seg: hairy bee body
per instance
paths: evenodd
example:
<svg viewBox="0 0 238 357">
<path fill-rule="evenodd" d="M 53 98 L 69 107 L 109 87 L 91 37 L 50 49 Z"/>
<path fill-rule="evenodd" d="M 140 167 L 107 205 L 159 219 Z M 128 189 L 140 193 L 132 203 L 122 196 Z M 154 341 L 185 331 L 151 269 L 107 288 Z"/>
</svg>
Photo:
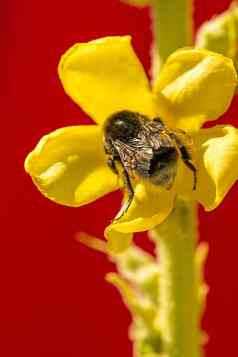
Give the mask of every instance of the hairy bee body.
<svg viewBox="0 0 238 357">
<path fill-rule="evenodd" d="M 153 184 L 169 189 L 172 187 L 177 173 L 178 158 L 181 157 L 184 162 L 194 173 L 194 190 L 196 185 L 196 169 L 191 160 L 191 156 L 183 141 L 186 135 L 183 131 L 171 131 L 158 117 L 152 120 L 138 113 L 127 111 L 121 111 L 110 116 L 105 123 L 104 128 L 104 145 L 105 151 L 109 158 L 108 162 L 113 171 L 118 174 L 116 163 L 120 163 L 123 169 L 123 176 L 126 190 L 128 194 L 128 202 L 126 210 L 129 206 L 134 194 L 131 178 L 137 178 L 150 181 Z"/>
</svg>

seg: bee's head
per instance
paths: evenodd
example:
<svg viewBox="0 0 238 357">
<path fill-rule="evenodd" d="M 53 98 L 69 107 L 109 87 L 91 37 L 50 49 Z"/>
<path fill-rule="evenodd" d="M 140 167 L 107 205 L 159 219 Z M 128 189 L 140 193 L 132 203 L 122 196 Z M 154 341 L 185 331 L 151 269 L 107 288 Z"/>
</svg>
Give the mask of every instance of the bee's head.
<svg viewBox="0 0 238 357">
<path fill-rule="evenodd" d="M 122 141 L 126 141 L 137 136 L 141 127 L 140 118 L 139 120 L 140 116 L 138 113 L 124 110 L 126 111 L 122 111 L 115 113 L 109 117 L 106 121 L 104 125 L 104 129 L 105 139 L 107 140 L 108 139 L 113 141 L 118 139 Z"/>
</svg>

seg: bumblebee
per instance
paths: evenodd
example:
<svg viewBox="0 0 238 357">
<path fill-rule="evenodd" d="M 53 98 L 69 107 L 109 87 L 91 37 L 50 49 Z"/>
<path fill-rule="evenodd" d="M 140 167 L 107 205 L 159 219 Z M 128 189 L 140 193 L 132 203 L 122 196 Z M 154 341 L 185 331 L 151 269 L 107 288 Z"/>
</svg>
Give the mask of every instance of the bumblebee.
<svg viewBox="0 0 238 357">
<path fill-rule="evenodd" d="M 122 176 L 124 183 L 124 187 L 127 194 L 127 199 L 120 217 L 127 211 L 134 197 L 134 191 L 132 181 L 135 177 L 138 179 L 148 180 L 154 185 L 163 187 L 168 190 L 172 187 L 177 173 L 178 159 L 180 157 L 188 168 L 193 172 L 194 178 L 193 190 L 196 190 L 197 176 L 197 170 L 193 162 L 189 146 L 186 145 L 191 139 L 183 130 L 170 130 L 159 117 L 152 120 L 145 116 L 135 112 L 125 110 L 113 114 L 105 121 L 104 128 L 104 146 L 105 152 L 108 156 L 108 165 L 115 174 Z M 121 168 L 119 175 L 118 164 Z"/>
</svg>

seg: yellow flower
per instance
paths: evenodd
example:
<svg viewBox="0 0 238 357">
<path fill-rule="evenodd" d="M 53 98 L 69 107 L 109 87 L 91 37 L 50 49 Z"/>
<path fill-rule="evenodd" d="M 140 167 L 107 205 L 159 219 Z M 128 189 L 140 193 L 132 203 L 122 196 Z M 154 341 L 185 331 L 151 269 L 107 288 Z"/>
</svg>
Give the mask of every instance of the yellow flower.
<svg viewBox="0 0 238 357">
<path fill-rule="evenodd" d="M 217 126 L 210 129 L 200 129 L 205 121 L 215 119 L 226 111 L 232 99 L 234 90 L 237 83 L 236 73 L 231 60 L 221 55 L 200 49 L 180 49 L 169 57 L 152 89 L 142 66 L 133 50 L 130 36 L 118 36 L 99 39 L 88 43 L 76 44 L 63 55 L 59 65 L 59 75 L 66 93 L 94 119 L 97 125 L 73 126 L 59 129 L 43 137 L 35 148 L 28 156 L 25 163 L 26 170 L 31 176 L 38 189 L 48 198 L 63 205 L 78 207 L 89 203 L 108 193 L 118 189 L 120 184 L 115 174 L 107 167 L 102 138 L 102 125 L 109 116 L 117 111 L 126 110 L 138 112 L 152 118 L 159 115 L 171 128 L 180 128 L 190 133 L 194 141 L 197 153 L 198 175 L 197 190 L 192 192 L 193 180 L 192 174 L 181 161 L 174 186 L 171 190 L 166 190 L 141 181 L 134 185 L 135 196 L 129 209 L 122 217 L 106 228 L 105 235 L 109 240 L 109 244 L 114 251 L 120 251 L 129 244 L 133 232 L 148 230 L 163 221 L 172 210 L 176 193 L 198 200 L 208 211 L 217 207 L 238 177 L 238 130 L 230 126 Z"/>
</svg>

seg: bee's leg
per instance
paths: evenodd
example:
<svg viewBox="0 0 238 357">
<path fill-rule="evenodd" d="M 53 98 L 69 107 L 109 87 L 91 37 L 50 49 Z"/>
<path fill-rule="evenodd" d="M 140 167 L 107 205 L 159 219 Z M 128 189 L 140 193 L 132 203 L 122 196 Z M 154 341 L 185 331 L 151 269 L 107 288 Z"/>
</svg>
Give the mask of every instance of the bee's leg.
<svg viewBox="0 0 238 357">
<path fill-rule="evenodd" d="M 130 206 L 134 196 L 134 191 L 131 183 L 130 178 L 126 170 L 124 169 L 122 173 L 123 180 L 124 182 L 124 186 L 127 193 L 127 199 L 124 205 L 123 210 L 120 214 L 120 215 L 115 218 L 115 221 L 119 219 L 126 213 Z"/>
<path fill-rule="evenodd" d="M 173 138 L 175 141 L 180 152 L 182 159 L 184 163 L 193 173 L 194 177 L 194 181 L 193 190 L 196 190 L 197 182 L 197 171 L 196 167 L 193 163 L 192 161 L 192 157 L 188 148 L 192 149 L 191 148 L 192 144 L 191 139 L 186 133 L 181 130 L 177 130 L 177 131 L 170 134 L 171 138 Z"/>
<path fill-rule="evenodd" d="M 183 145 L 179 147 L 180 153 L 181 153 L 182 159 L 184 163 L 193 173 L 194 177 L 194 181 L 193 190 L 196 190 L 197 180 L 197 170 L 195 166 L 193 164 L 191 160 L 191 157 L 187 149 L 184 145 Z"/>
<path fill-rule="evenodd" d="M 114 173 L 118 175 L 119 173 L 116 167 L 115 160 L 116 160 L 113 156 L 111 159 L 110 157 L 107 161 L 107 163 L 109 167 Z"/>
<path fill-rule="evenodd" d="M 127 196 L 127 201 L 125 205 L 124 212 L 122 213 L 125 213 L 128 209 L 129 208 L 134 196 L 134 191 L 131 183 L 130 178 L 127 171 L 124 168 L 123 172 L 123 176 L 125 188 L 127 192 L 128 198 Z"/>
</svg>

